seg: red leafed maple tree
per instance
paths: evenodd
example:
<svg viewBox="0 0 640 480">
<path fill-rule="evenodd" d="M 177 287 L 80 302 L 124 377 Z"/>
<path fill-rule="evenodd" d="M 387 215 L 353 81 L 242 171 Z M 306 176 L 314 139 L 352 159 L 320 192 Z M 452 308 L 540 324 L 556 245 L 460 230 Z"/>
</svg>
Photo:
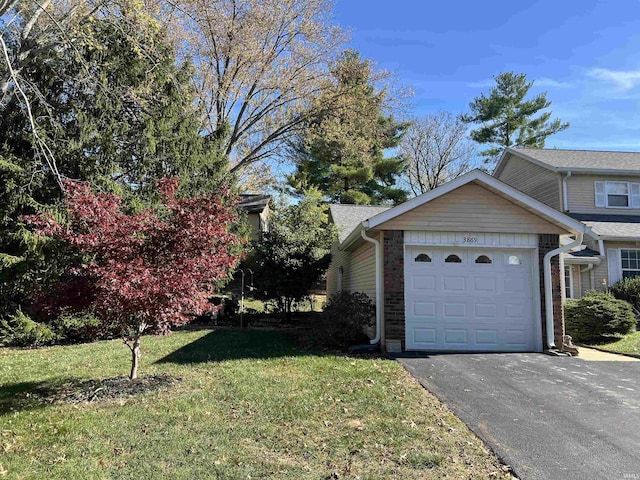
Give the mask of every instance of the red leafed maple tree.
<svg viewBox="0 0 640 480">
<path fill-rule="evenodd" d="M 147 210 L 134 214 L 124 213 L 119 197 L 109 194 L 94 194 L 87 184 L 70 181 L 65 182 L 65 204 L 70 222 L 61 224 L 51 217 L 40 215 L 27 218 L 40 233 L 61 239 L 92 260 L 73 269 L 72 278 L 87 279 L 93 291 L 91 304 L 101 322 L 120 332 L 132 355 L 130 378 L 135 380 L 140 360 L 141 335 L 148 333 L 168 333 L 171 327 L 185 324 L 211 307 L 207 300 L 214 294 L 215 285 L 226 277 L 239 260 L 238 246 L 242 241 L 229 230 L 236 217 L 235 209 L 225 201 L 228 191 L 212 196 L 178 200 L 175 195 L 178 184 L 177 179 L 164 179 L 158 182 L 163 206 L 159 212 Z"/>
</svg>

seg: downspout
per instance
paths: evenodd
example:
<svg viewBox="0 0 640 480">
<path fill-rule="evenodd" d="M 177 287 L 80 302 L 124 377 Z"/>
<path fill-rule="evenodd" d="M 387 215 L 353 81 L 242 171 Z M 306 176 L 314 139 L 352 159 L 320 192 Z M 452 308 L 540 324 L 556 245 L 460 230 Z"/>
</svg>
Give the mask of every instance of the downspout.
<svg viewBox="0 0 640 480">
<path fill-rule="evenodd" d="M 601 256 L 605 256 L 604 242 L 602 238 L 598 239 L 598 243 L 599 253 Z"/>
<path fill-rule="evenodd" d="M 372 243 L 375 245 L 376 267 L 376 271 L 375 275 L 376 281 L 376 321 L 375 334 L 374 338 L 370 340 L 370 344 L 377 344 L 380 342 L 381 334 L 381 329 L 382 307 L 383 302 L 382 293 L 382 259 L 380 242 L 377 240 L 368 236 L 364 228 L 361 231 L 361 235 L 364 240 Z"/>
<path fill-rule="evenodd" d="M 552 281 L 551 266 L 551 258 L 557 255 L 570 250 L 581 245 L 584 237 L 584 233 L 577 233 L 575 241 L 571 243 L 553 250 L 545 254 L 543 261 L 544 275 L 545 298 L 546 330 L 548 348 L 555 348 L 554 326 Z"/>
<path fill-rule="evenodd" d="M 563 206 L 564 212 L 568 212 L 569 211 L 568 202 L 567 183 L 567 179 L 572 176 L 572 172 L 568 171 L 566 175 L 562 178 L 563 202 Z"/>
</svg>

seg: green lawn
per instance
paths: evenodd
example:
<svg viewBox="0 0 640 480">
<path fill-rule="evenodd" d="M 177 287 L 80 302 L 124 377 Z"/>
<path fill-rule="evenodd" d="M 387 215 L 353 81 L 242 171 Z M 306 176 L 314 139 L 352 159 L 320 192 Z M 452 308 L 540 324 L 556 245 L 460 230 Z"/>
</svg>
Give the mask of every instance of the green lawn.
<svg viewBox="0 0 640 480">
<path fill-rule="evenodd" d="M 596 343 L 592 345 L 599 348 L 614 352 L 624 353 L 640 355 L 640 332 L 635 332 L 621 337 L 612 337 L 608 340 Z"/>
<path fill-rule="evenodd" d="M 167 337 L 144 337 L 141 375 L 164 374 L 182 378 L 178 383 L 129 398 L 71 404 L 46 402 L 37 392 L 62 390 L 62 385 L 90 379 L 102 379 L 128 373 L 129 351 L 118 341 L 30 350 L 0 349 L 0 477 L 45 479 L 154 478 L 188 479 L 211 478 L 227 479 L 270 478 L 282 479 L 383 478 L 502 478 L 505 474 L 497 460 L 459 420 L 408 376 L 397 362 L 379 359 L 360 359 L 328 355 L 315 355 L 297 351 L 276 332 L 207 330 L 177 332 Z"/>
</svg>

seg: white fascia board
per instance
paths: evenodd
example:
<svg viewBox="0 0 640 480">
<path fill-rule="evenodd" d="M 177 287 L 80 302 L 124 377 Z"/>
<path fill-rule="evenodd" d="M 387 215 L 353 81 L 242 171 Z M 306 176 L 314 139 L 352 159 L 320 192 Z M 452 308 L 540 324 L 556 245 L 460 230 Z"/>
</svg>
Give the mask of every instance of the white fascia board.
<svg viewBox="0 0 640 480">
<path fill-rule="evenodd" d="M 569 255 L 565 255 L 563 259 L 565 264 L 576 265 L 584 265 L 589 264 L 598 265 L 602 262 L 599 257 L 574 257 Z"/>
<path fill-rule="evenodd" d="M 534 199 L 486 173 L 476 169 L 406 202 L 379 214 L 363 222 L 363 226 L 368 229 L 376 227 L 396 217 L 416 208 L 450 192 L 470 182 L 477 181 L 488 186 L 529 207 L 542 216 L 552 220 L 572 233 L 587 233 L 591 230 L 583 223 L 572 218 Z"/>
<path fill-rule="evenodd" d="M 640 241 L 640 237 L 629 237 L 609 236 L 602 235 L 596 238 L 607 241 L 611 241 L 630 242 L 636 242 Z"/>
</svg>

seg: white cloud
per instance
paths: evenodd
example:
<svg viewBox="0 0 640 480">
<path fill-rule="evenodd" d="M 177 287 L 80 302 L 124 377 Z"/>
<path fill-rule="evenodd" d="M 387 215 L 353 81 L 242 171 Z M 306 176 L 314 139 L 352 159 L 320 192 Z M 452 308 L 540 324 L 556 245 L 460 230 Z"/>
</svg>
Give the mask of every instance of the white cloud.
<svg viewBox="0 0 640 480">
<path fill-rule="evenodd" d="M 539 87 L 558 88 L 572 88 L 573 86 L 571 83 L 558 81 L 550 78 L 541 78 L 534 80 L 534 85 Z"/>
<path fill-rule="evenodd" d="M 619 71 L 600 68 L 589 70 L 588 75 L 597 79 L 612 82 L 618 90 L 624 91 L 628 91 L 640 84 L 640 70 L 623 71 Z"/>
</svg>

